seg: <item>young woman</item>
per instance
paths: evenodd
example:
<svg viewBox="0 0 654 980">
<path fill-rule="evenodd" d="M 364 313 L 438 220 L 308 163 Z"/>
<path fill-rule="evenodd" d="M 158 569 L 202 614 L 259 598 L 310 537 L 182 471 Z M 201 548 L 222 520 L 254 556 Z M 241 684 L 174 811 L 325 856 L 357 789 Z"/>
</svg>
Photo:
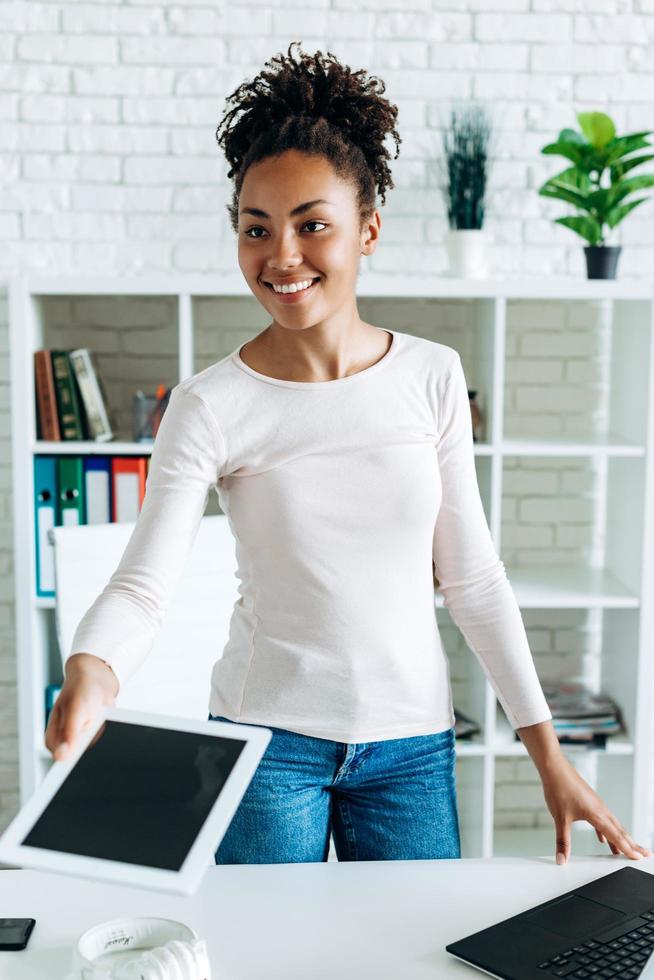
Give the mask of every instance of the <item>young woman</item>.
<svg viewBox="0 0 654 980">
<path fill-rule="evenodd" d="M 395 107 L 383 97 L 384 82 L 342 65 L 331 54 L 292 58 L 292 46 L 266 64 L 275 68 L 238 87 L 217 133 L 235 183 L 229 215 L 238 240 L 238 262 L 250 289 L 272 318 L 266 329 L 217 363 L 175 386 L 153 448 L 146 495 L 132 538 L 113 577 L 78 626 L 61 693 L 49 723 L 45 744 L 60 758 L 59 741 L 70 742 L 146 658 L 214 485 L 235 536 L 240 596 L 234 607 L 227 646 L 213 668 L 209 719 L 270 727 L 274 735 L 216 855 L 216 863 L 325 861 L 332 832 L 339 861 L 461 857 L 455 777 L 455 736 L 448 663 L 441 644 L 434 610 L 432 560 L 443 598 L 539 770 L 547 804 L 555 821 L 557 851 L 567 860 L 573 820 L 591 821 L 601 842 L 633 858 L 652 853 L 635 843 L 564 756 L 555 735 L 517 603 L 489 533 L 477 485 L 467 386 L 458 352 L 447 346 L 361 321 L 355 291 L 361 256 L 374 253 L 382 226 L 375 195 L 393 186 L 383 142 L 389 133 L 399 149 Z"/>
</svg>

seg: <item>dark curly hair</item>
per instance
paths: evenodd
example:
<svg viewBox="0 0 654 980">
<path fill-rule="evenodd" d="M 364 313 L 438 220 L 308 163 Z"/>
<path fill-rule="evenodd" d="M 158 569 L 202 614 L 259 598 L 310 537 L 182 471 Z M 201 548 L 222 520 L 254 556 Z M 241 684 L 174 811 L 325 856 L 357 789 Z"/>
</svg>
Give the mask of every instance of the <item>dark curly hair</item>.
<svg viewBox="0 0 654 980">
<path fill-rule="evenodd" d="M 276 72 L 262 70 L 254 80 L 244 82 L 226 99 L 235 106 L 226 111 L 216 130 L 216 140 L 223 150 L 230 166 L 227 176 L 234 179 L 233 198 L 227 209 L 233 231 L 238 231 L 238 202 L 245 174 L 251 164 L 291 149 L 326 157 L 339 177 L 354 182 L 357 189 L 357 204 L 361 225 L 370 218 L 375 208 L 377 186 L 384 205 L 386 189 L 394 187 L 387 161 L 391 156 L 382 143 L 389 132 L 395 141 L 397 158 L 401 141 L 395 125 L 399 109 L 380 94 L 385 91 L 385 83 L 362 69 L 354 72 L 342 64 L 329 52 L 324 56 L 319 49 L 313 56 L 302 52 L 299 61 L 292 60 L 291 49 L 300 41 L 292 41 L 287 56 L 280 54 L 265 62 L 266 66 L 280 64 Z"/>
</svg>

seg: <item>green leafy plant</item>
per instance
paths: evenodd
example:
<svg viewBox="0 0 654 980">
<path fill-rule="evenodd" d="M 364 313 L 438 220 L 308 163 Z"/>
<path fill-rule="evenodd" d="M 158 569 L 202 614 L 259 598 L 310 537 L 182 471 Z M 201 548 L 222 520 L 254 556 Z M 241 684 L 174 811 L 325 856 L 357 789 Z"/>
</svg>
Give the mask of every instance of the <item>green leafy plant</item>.
<svg viewBox="0 0 654 980">
<path fill-rule="evenodd" d="M 636 207 L 651 198 L 644 196 L 626 201 L 627 196 L 654 185 L 654 175 L 625 176 L 635 168 L 654 158 L 654 154 L 631 155 L 653 145 L 644 139 L 654 131 L 644 131 L 617 137 L 614 123 L 608 115 L 600 112 L 579 112 L 577 116 L 581 132 L 567 128 L 560 131 L 557 141 L 542 148 L 541 154 L 562 155 L 574 164 L 546 181 L 538 191 L 539 195 L 559 199 L 575 206 L 579 214 L 572 216 L 557 218 L 555 222 L 569 228 L 593 245 L 604 245 L 606 235 Z"/>
<path fill-rule="evenodd" d="M 474 103 L 459 106 L 451 110 L 449 123 L 443 133 L 445 182 L 442 189 L 447 210 L 449 227 L 453 229 L 481 229 L 484 221 L 486 193 L 489 169 L 489 149 L 492 131 L 492 123 L 483 106 Z"/>
</svg>

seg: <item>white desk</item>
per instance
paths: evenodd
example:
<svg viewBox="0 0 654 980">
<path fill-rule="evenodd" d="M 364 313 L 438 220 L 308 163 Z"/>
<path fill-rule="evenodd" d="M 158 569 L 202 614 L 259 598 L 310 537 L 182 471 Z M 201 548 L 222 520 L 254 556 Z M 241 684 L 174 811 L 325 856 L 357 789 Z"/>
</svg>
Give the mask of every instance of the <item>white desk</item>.
<svg viewBox="0 0 654 980">
<path fill-rule="evenodd" d="M 635 861 L 609 854 L 594 858 L 572 857 L 567 866 L 557 867 L 552 856 L 535 859 L 512 858 L 273 865 L 210 866 L 197 893 L 190 897 L 171 896 L 29 870 L 0 870 L 0 916 L 33 917 L 37 920 L 26 951 L 0 952 L 0 980 L 64 980 L 71 971 L 71 945 L 82 931 L 101 921 L 125 915 L 154 915 L 180 919 L 207 939 L 214 980 L 437 980 L 484 976 L 444 951 L 445 944 L 626 865 L 654 873 L 654 857 Z"/>
</svg>

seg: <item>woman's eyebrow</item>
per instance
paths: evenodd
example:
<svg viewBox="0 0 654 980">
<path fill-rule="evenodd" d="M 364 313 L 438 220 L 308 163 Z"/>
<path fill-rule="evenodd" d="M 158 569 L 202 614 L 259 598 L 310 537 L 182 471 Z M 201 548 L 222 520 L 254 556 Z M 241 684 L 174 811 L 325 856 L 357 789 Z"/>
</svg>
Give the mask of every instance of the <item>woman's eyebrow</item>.
<svg viewBox="0 0 654 980">
<path fill-rule="evenodd" d="M 323 199 L 316 199 L 299 205 L 290 211 L 290 216 L 294 216 L 302 213 L 309 209 L 316 204 L 327 204 L 334 207 L 333 203 Z M 240 210 L 240 214 L 249 214 L 264 218 L 270 218 L 270 215 L 261 209 L 253 208 L 244 208 Z"/>
</svg>

